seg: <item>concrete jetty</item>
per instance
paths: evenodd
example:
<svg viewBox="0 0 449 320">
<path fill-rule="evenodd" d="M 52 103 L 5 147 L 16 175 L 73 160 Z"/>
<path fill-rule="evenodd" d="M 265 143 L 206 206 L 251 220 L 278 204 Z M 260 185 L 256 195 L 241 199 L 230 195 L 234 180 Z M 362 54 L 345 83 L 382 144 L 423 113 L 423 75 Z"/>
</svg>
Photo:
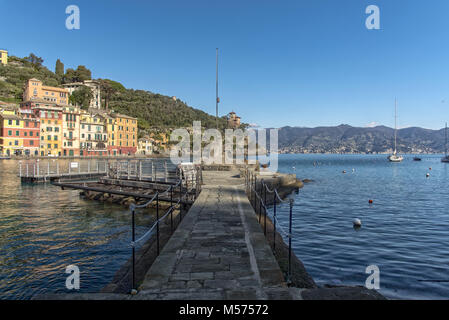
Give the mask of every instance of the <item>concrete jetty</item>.
<svg viewBox="0 0 449 320">
<path fill-rule="evenodd" d="M 163 300 L 184 299 L 300 299 L 299 289 L 288 288 L 285 282 L 280 268 L 266 240 L 262 229 L 245 193 L 245 182 L 238 171 L 203 171 L 204 184 L 200 195 L 147 273 L 135 299 L 159 299 Z"/>
</svg>

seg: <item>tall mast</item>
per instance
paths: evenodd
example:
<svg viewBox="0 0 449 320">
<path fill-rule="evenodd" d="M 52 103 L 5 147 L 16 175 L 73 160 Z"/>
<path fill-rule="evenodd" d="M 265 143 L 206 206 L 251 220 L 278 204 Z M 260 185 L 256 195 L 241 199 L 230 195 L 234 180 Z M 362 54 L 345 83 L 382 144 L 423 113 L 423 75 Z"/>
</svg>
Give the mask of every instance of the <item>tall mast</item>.
<svg viewBox="0 0 449 320">
<path fill-rule="evenodd" d="M 394 140 L 394 154 L 396 154 L 397 150 L 397 101 L 395 97 L 395 123 Z"/>
<path fill-rule="evenodd" d="M 218 105 L 219 101 L 218 92 L 218 48 L 216 48 L 216 126 L 218 130 Z"/>
<path fill-rule="evenodd" d="M 446 124 L 446 128 L 445 132 L 446 140 L 444 144 L 444 154 L 446 157 L 447 159 L 447 121 Z"/>
</svg>

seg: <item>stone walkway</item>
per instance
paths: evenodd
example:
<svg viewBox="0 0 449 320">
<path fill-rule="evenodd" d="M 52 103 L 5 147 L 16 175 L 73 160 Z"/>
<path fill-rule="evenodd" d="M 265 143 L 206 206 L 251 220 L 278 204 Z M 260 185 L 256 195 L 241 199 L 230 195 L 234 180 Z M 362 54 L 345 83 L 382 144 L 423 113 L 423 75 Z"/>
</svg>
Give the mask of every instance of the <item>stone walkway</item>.
<svg viewBox="0 0 449 320">
<path fill-rule="evenodd" d="M 300 299 L 299 292 L 287 288 L 281 271 L 274 257 L 245 193 L 244 179 L 239 178 L 239 172 L 219 172 L 203 172 L 204 185 L 201 194 L 147 273 L 135 299 L 208 299 Z"/>
</svg>

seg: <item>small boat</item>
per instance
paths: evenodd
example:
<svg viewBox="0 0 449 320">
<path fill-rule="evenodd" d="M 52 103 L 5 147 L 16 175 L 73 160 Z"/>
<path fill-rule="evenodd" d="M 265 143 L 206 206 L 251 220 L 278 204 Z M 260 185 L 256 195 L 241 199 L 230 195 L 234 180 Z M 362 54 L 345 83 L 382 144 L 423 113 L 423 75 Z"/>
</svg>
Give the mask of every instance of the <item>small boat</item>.
<svg viewBox="0 0 449 320">
<path fill-rule="evenodd" d="M 395 100 L 395 122 L 394 141 L 394 150 L 393 154 L 388 157 L 388 160 L 391 162 L 402 162 L 403 158 L 401 155 L 397 155 L 397 107 L 396 98 Z"/>
<path fill-rule="evenodd" d="M 421 161 L 422 159 L 418 157 L 414 157 L 413 160 L 414 161 Z"/>
<path fill-rule="evenodd" d="M 445 133 L 445 155 L 441 160 L 441 162 L 445 163 L 449 163 L 449 158 L 447 146 L 447 124 L 446 122 Z"/>
</svg>

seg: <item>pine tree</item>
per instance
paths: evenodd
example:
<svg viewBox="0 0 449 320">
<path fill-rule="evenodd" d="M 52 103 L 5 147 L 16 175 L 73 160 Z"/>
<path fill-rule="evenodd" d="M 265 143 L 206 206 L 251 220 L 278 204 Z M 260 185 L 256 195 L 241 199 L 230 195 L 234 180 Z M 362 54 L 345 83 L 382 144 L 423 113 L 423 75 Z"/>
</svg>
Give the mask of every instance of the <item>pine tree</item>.
<svg viewBox="0 0 449 320">
<path fill-rule="evenodd" d="M 64 75 L 64 64 L 59 60 L 61 59 L 57 59 L 55 69 L 55 74 L 62 79 L 62 78 Z"/>
</svg>

